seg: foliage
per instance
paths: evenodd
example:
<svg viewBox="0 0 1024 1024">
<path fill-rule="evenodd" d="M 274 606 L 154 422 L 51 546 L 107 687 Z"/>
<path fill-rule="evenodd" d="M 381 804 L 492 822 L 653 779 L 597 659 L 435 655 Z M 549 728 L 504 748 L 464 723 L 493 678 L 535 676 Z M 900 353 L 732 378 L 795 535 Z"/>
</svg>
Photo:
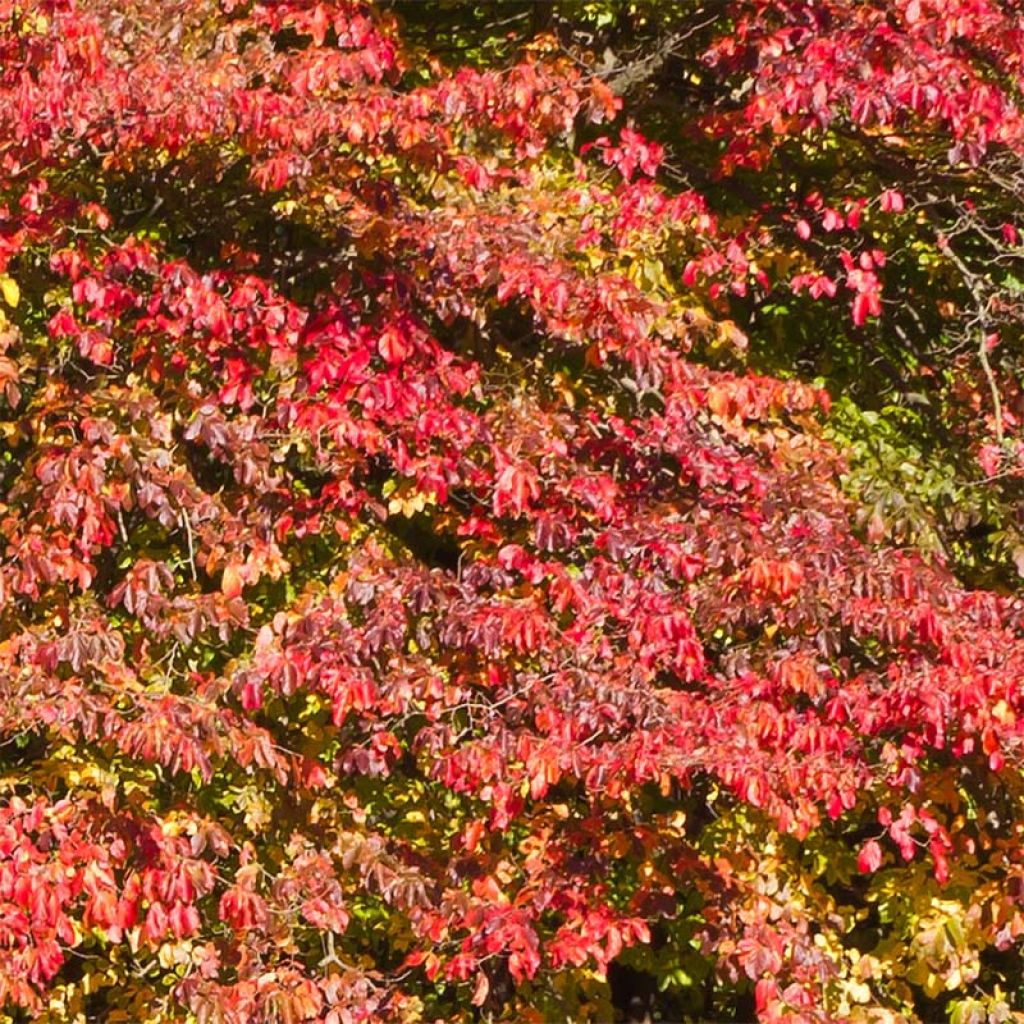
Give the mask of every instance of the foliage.
<svg viewBox="0 0 1024 1024">
<path fill-rule="evenodd" d="M 388 10 L 339 1 L 36 0 L 0 8 L 0 296 L 3 300 L 0 519 L 0 998 L 10 1021 L 605 1021 L 624 1006 L 614 978 L 651 973 L 666 1014 L 798 1021 L 1007 1020 L 1022 1016 L 1024 605 L 1011 595 L 965 588 L 938 559 L 887 542 L 841 488 L 845 465 L 820 428 L 831 403 L 824 388 L 743 369 L 768 334 L 736 326 L 742 303 L 771 306 L 781 288 L 840 296 L 855 327 L 876 323 L 881 270 L 901 257 L 858 233 L 856 197 L 841 209 L 813 203 L 811 231 L 846 239 L 782 270 L 777 225 L 724 220 L 702 192 L 659 185 L 663 146 L 623 123 L 614 89 L 542 37 L 501 68 L 443 63 Z M 784 85 L 763 125 L 748 107 L 775 87 L 762 82 L 706 122 L 733 164 L 765 166 L 807 130 Z M 711 51 L 729 71 L 749 58 L 725 41 L 829 40 L 860 8 L 844 7 L 807 37 L 773 23 L 804 5 L 737 4 Z M 995 110 L 991 142 L 1013 152 L 1014 107 L 994 86 L 920 112 L 964 140 Z M 935 240 L 918 260 L 917 296 L 938 285 L 958 251 Z M 913 479 L 922 509 L 946 488 L 944 448 Z M 1012 57 L 1018 37 L 988 22 L 955 29 Z M 985 409 L 971 363 L 943 362 L 953 411 L 957 383 Z M 879 224 L 918 222 L 884 189 L 870 202 Z M 845 438 L 878 421 L 845 404 L 834 428 Z M 1013 427 L 990 408 L 976 447 L 996 428 L 1009 454 Z M 835 83 L 837 110 L 858 98 L 854 66 Z M 884 467 L 908 447 L 898 430 L 877 458 Z M 778 315 L 805 332 L 822 307 Z M 504 52 L 479 41 L 473 64 Z M 907 5 L 905 37 L 922 46 Z M 995 10 L 972 0 L 962 18 Z"/>
<path fill-rule="evenodd" d="M 562 44 L 590 61 L 625 98 L 630 119 L 667 149 L 661 174 L 676 187 L 696 187 L 735 234 L 745 257 L 765 273 L 758 281 L 731 279 L 729 264 L 717 260 L 693 266 L 694 281 L 719 290 L 716 300 L 750 335 L 750 365 L 767 373 L 825 378 L 831 391 L 897 425 L 905 446 L 927 452 L 955 482 L 935 511 L 933 540 L 974 585 L 1018 586 L 1020 537 L 1020 326 L 1021 263 L 1020 6 L 1006 2 L 779 3 L 756 0 L 615 0 L 552 0 L 545 7 Z M 963 515 L 954 496 L 985 486 L 982 518 Z M 518 20 L 519 39 L 528 37 L 528 25 Z"/>
</svg>

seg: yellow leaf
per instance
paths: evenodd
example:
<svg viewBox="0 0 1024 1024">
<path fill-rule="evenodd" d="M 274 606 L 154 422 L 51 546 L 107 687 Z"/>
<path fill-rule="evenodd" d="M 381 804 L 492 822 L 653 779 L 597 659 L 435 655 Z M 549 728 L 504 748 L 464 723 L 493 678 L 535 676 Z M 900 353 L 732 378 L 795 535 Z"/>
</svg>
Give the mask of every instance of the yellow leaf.
<svg viewBox="0 0 1024 1024">
<path fill-rule="evenodd" d="M 871 991 L 870 987 L 862 982 L 850 981 L 847 986 L 851 998 L 854 1002 L 862 1004 L 868 1003 L 871 998 Z"/>
<path fill-rule="evenodd" d="M 388 504 L 388 511 L 390 515 L 400 514 L 408 518 L 425 509 L 428 504 L 436 504 L 434 497 L 420 492 L 414 492 L 410 495 L 397 495 L 391 498 Z"/>
<path fill-rule="evenodd" d="M 20 299 L 20 289 L 16 281 L 10 277 L 5 275 L 0 278 L 0 291 L 6 303 L 12 307 L 17 307 Z"/>
<path fill-rule="evenodd" d="M 1001 724 L 1008 726 L 1013 725 L 1015 721 L 1015 713 L 1009 706 L 1005 700 L 999 700 L 994 706 L 992 710 L 992 716 Z"/>
</svg>

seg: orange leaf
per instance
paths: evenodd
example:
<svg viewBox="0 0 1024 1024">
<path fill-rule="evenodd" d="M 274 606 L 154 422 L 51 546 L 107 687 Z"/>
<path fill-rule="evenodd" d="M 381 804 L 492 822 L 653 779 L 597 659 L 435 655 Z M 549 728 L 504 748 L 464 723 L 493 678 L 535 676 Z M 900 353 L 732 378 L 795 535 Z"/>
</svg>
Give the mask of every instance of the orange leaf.
<svg viewBox="0 0 1024 1024">
<path fill-rule="evenodd" d="M 471 1002 L 475 1006 L 482 1006 L 486 1000 L 489 993 L 489 981 L 486 973 L 480 972 L 477 977 L 476 985 L 474 991 Z"/>
<path fill-rule="evenodd" d="M 236 565 L 232 564 L 227 566 L 224 570 L 222 578 L 221 589 L 223 593 L 227 598 L 232 599 L 239 597 L 242 593 L 244 584 L 239 569 Z"/>
</svg>

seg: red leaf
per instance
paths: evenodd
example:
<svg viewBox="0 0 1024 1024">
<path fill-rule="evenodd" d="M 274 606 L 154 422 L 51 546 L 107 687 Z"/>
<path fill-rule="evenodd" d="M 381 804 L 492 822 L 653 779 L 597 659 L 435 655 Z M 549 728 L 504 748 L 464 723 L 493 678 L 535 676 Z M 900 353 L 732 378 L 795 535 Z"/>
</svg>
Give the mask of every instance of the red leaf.
<svg viewBox="0 0 1024 1024">
<path fill-rule="evenodd" d="M 878 870 L 882 862 L 882 851 L 879 843 L 875 840 L 869 840 L 862 848 L 858 856 L 858 869 L 863 873 L 873 873 Z"/>
<path fill-rule="evenodd" d="M 904 198 L 901 193 L 895 190 L 885 190 L 880 195 L 880 206 L 883 211 L 887 212 L 898 213 L 904 211 Z"/>
<path fill-rule="evenodd" d="M 771 1003 L 778 997 L 778 985 L 775 979 L 771 978 L 763 978 L 758 980 L 755 986 L 755 1008 L 759 1014 L 766 1011 Z"/>
</svg>

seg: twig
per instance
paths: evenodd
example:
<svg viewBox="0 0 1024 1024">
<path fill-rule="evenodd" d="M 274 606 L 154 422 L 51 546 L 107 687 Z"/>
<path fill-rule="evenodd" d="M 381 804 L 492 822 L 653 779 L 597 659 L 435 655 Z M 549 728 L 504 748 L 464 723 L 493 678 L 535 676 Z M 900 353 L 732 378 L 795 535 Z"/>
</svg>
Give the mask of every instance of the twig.
<svg viewBox="0 0 1024 1024">
<path fill-rule="evenodd" d="M 996 439 L 1001 443 L 1003 439 L 1002 410 L 998 388 L 988 356 L 987 334 L 985 328 L 987 316 L 987 305 L 984 299 L 979 279 L 952 249 L 947 239 L 940 235 L 937 240 L 940 251 L 947 255 L 957 268 L 973 298 L 978 311 L 978 325 L 980 336 L 978 348 L 978 356 L 989 387 L 994 410 Z"/>
<path fill-rule="evenodd" d="M 183 508 L 181 511 L 181 518 L 186 534 L 188 549 L 190 569 L 193 582 L 197 582 L 197 571 L 195 561 L 193 537 L 190 521 L 187 511 Z"/>
</svg>

